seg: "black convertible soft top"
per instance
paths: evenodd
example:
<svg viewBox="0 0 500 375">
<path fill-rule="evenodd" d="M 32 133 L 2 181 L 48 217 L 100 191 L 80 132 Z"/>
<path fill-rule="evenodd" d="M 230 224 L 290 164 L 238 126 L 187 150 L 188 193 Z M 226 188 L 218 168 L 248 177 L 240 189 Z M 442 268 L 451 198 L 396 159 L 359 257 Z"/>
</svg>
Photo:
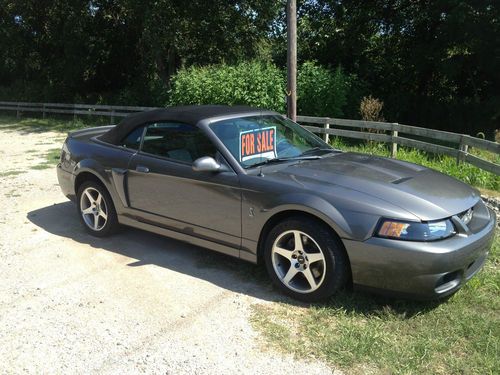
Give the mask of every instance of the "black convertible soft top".
<svg viewBox="0 0 500 375">
<path fill-rule="evenodd" d="M 200 121 L 205 119 L 227 115 L 263 111 L 262 109 L 246 106 L 207 105 L 194 105 L 190 106 L 182 106 L 159 109 L 143 112 L 133 114 L 126 117 L 118 124 L 100 137 L 102 141 L 113 144 L 120 144 L 124 137 L 128 135 L 131 131 L 140 126 L 147 123 L 153 123 L 159 121 L 172 121 L 185 123 L 195 125 Z"/>
</svg>

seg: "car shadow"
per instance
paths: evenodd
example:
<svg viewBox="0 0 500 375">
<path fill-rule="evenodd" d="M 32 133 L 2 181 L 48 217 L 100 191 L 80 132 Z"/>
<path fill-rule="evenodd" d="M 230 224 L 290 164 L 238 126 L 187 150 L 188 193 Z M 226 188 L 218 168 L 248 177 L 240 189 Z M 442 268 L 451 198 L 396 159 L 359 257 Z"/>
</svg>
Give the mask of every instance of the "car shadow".
<svg viewBox="0 0 500 375">
<path fill-rule="evenodd" d="M 126 265 L 133 268 L 151 264 L 202 279 L 229 290 L 254 296 L 261 299 L 277 301 L 284 300 L 277 291 L 273 291 L 264 269 L 258 266 L 226 255 L 211 251 L 179 241 L 130 227 L 124 227 L 115 235 L 104 238 L 98 238 L 86 233 L 78 218 L 75 205 L 70 201 L 41 208 L 28 213 L 27 218 L 34 224 L 46 231 L 55 235 L 72 239 L 77 242 L 125 256 L 134 259 Z"/>
<path fill-rule="evenodd" d="M 269 301 L 279 302 L 299 306 L 310 306 L 285 296 L 272 285 L 263 266 L 255 265 L 232 257 L 152 233 L 125 226 L 117 235 L 105 238 L 97 238 L 86 233 L 78 218 L 75 205 L 70 201 L 41 208 L 28 213 L 27 218 L 41 229 L 58 236 L 69 238 L 80 243 L 135 259 L 127 265 L 131 267 L 138 267 L 151 264 L 207 281 L 222 288 Z M 411 317 L 433 309 L 439 305 L 440 301 L 420 302 L 395 299 L 367 293 L 344 290 L 337 294 L 329 301 L 313 305 L 320 307 L 342 308 L 366 315 L 376 315 L 389 309 L 404 317 Z"/>
</svg>

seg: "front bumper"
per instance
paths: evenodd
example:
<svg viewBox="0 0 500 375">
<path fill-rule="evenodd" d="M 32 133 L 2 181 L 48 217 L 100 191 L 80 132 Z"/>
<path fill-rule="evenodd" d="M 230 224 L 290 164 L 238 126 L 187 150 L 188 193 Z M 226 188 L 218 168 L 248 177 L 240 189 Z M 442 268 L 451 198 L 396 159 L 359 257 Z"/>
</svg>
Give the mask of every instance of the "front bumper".
<svg viewBox="0 0 500 375">
<path fill-rule="evenodd" d="M 490 219 L 485 227 L 475 233 L 463 234 L 458 234 L 448 239 L 432 242 L 414 242 L 379 238 L 373 237 L 365 241 L 343 240 L 350 260 L 353 282 L 356 287 L 379 290 L 383 290 L 392 294 L 410 296 L 423 299 L 430 299 L 444 297 L 455 292 L 481 269 L 485 262 L 495 234 L 496 220 L 494 212 L 488 209 L 490 214 Z"/>
</svg>

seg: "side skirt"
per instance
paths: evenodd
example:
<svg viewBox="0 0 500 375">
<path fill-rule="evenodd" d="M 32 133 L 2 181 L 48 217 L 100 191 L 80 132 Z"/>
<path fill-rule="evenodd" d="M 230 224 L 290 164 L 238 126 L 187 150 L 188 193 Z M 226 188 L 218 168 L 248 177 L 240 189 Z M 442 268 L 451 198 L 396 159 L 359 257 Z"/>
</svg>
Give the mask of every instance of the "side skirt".
<svg viewBox="0 0 500 375">
<path fill-rule="evenodd" d="M 222 253 L 234 257 L 239 258 L 240 253 L 239 249 L 216 243 L 190 235 L 182 233 L 161 227 L 138 221 L 125 216 L 119 215 L 118 218 L 119 223 L 125 225 L 151 232 L 188 243 Z"/>
</svg>

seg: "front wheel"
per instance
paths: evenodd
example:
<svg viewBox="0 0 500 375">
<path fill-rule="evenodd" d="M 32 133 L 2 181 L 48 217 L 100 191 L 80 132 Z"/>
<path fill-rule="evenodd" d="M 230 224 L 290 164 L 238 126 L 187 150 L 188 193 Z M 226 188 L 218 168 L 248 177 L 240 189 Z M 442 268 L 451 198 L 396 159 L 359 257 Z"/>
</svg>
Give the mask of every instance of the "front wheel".
<svg viewBox="0 0 500 375">
<path fill-rule="evenodd" d="M 118 224 L 117 215 L 111 198 L 108 192 L 102 185 L 92 181 L 89 181 L 82 184 L 78 190 L 77 198 L 78 206 L 78 211 L 80 219 L 87 231 L 91 234 L 98 237 L 103 237 L 111 234 L 116 231 Z"/>
<path fill-rule="evenodd" d="M 340 239 L 324 223 L 305 217 L 295 217 L 283 221 L 273 228 L 268 235 L 265 244 L 265 261 L 267 270 L 275 285 L 293 298 L 307 302 L 312 302 L 322 300 L 331 296 L 346 284 L 349 273 L 348 259 Z"/>
</svg>

